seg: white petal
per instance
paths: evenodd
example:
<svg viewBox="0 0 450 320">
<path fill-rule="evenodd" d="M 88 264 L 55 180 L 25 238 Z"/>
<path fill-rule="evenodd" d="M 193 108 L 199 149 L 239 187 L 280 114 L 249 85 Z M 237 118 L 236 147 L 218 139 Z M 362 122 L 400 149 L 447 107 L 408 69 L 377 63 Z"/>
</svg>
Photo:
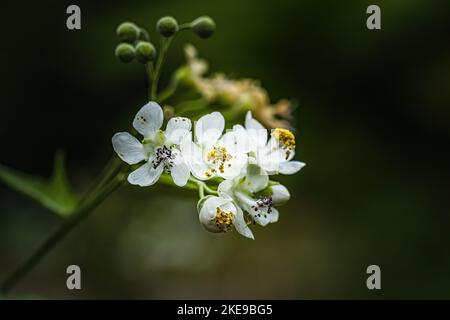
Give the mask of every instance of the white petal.
<svg viewBox="0 0 450 320">
<path fill-rule="evenodd" d="M 242 153 L 247 153 L 251 150 L 250 146 L 249 139 L 247 132 L 243 127 L 239 125 L 234 125 L 233 130 L 225 133 L 221 138 L 218 144 L 225 147 L 229 153 L 235 154 Z"/>
<path fill-rule="evenodd" d="M 214 213 L 213 217 L 215 217 L 216 208 L 220 207 L 231 201 L 229 200 L 221 197 L 213 196 L 206 200 L 202 209 L 204 209 L 207 211 L 212 212 Z"/>
<path fill-rule="evenodd" d="M 115 134 L 112 138 L 112 142 L 114 150 L 122 160 L 131 165 L 138 163 L 141 161 L 146 159 L 146 153 L 143 146 L 135 137 L 130 134 L 126 132 L 120 132 Z"/>
<path fill-rule="evenodd" d="M 160 106 L 156 102 L 150 101 L 139 110 L 134 119 L 133 123 L 133 127 L 141 134 L 146 138 L 150 137 L 160 129 L 162 125 L 163 121 L 163 112 Z"/>
<path fill-rule="evenodd" d="M 234 179 L 230 179 L 226 180 L 223 180 L 219 185 L 217 189 L 218 192 L 220 196 L 225 198 L 232 197 L 232 195 L 233 191 L 232 191 L 234 183 L 235 182 Z"/>
<path fill-rule="evenodd" d="M 269 178 L 266 172 L 259 167 L 258 165 L 251 164 L 247 166 L 246 183 L 248 190 L 249 190 L 253 193 L 258 192 L 266 188 L 268 184 Z"/>
<path fill-rule="evenodd" d="M 209 166 L 204 163 L 194 163 L 189 165 L 192 175 L 196 178 L 200 180 L 208 180 L 216 176 L 216 174 L 211 172 Z"/>
<path fill-rule="evenodd" d="M 276 208 L 272 208 L 272 210 L 270 214 L 269 215 L 269 221 L 270 223 L 274 223 L 278 221 L 279 217 L 279 212 Z"/>
<path fill-rule="evenodd" d="M 147 163 L 143 165 L 131 173 L 130 173 L 128 177 L 128 181 L 130 184 L 142 186 L 149 186 L 154 184 L 160 177 L 164 167 L 162 162 L 155 170 L 151 164 L 151 162 L 147 162 Z"/>
<path fill-rule="evenodd" d="M 213 175 L 209 176 L 206 174 L 210 169 L 209 165 L 204 161 L 203 150 L 193 142 L 186 139 L 183 139 L 181 146 L 181 151 L 184 159 L 193 175 L 198 179 L 202 180 L 206 180 L 212 177 Z"/>
<path fill-rule="evenodd" d="M 251 230 L 248 226 L 244 218 L 243 212 L 241 208 L 239 206 L 235 206 L 237 210 L 233 220 L 233 224 L 237 232 L 246 237 L 254 240 L 254 236 Z"/>
<path fill-rule="evenodd" d="M 221 177 L 225 179 L 230 179 L 239 176 L 248 163 L 248 156 L 243 154 L 240 154 L 235 156 L 229 160 L 225 162 L 223 168 L 223 172 L 222 172 L 218 169 L 216 169 L 218 175 Z"/>
<path fill-rule="evenodd" d="M 246 211 L 250 213 L 251 213 L 252 209 L 252 207 L 256 205 L 256 200 L 252 198 L 252 197 L 245 193 L 244 192 L 236 191 L 234 194 L 241 207 Z"/>
<path fill-rule="evenodd" d="M 282 174 L 288 175 L 297 173 L 299 170 L 305 166 L 305 163 L 298 161 L 287 161 L 289 162 L 284 162 L 280 163 L 279 172 Z"/>
<path fill-rule="evenodd" d="M 216 233 L 223 232 L 223 230 L 219 228 L 215 225 L 213 221 L 216 215 L 216 209 L 224 207 L 230 211 L 234 214 L 236 211 L 236 207 L 232 204 L 230 200 L 219 197 L 213 196 L 209 196 L 209 198 L 204 201 L 203 205 L 200 210 L 199 219 L 201 223 L 208 231 Z"/>
<path fill-rule="evenodd" d="M 175 156 L 172 168 L 171 169 L 171 175 L 173 180 L 176 185 L 181 187 L 185 185 L 186 185 L 187 182 L 190 175 L 190 171 L 188 167 L 183 158 L 179 152 L 172 152 Z"/>
<path fill-rule="evenodd" d="M 246 115 L 245 121 L 245 125 L 246 129 L 251 129 L 260 130 L 264 129 L 265 130 L 264 126 L 262 124 L 252 117 L 252 115 L 251 111 L 248 111 Z"/>
<path fill-rule="evenodd" d="M 167 124 L 165 133 L 167 137 L 172 144 L 180 144 L 180 143 L 185 136 L 191 131 L 191 122 L 188 118 L 182 117 L 172 117 Z"/>
<path fill-rule="evenodd" d="M 255 210 L 257 203 L 255 199 L 248 195 L 242 192 L 236 192 L 235 194 L 237 199 L 244 210 L 248 212 L 256 223 L 262 226 L 265 226 L 270 223 L 278 220 L 278 211 L 272 207 L 270 214 L 268 211 L 268 207 L 262 208 Z"/>
<path fill-rule="evenodd" d="M 260 148 L 264 147 L 267 141 L 268 137 L 268 133 L 266 128 L 256 120 L 252 116 L 251 112 L 249 110 L 246 115 L 245 123 L 245 127 L 249 138 L 249 142 L 251 150 L 257 152 Z"/>
<path fill-rule="evenodd" d="M 262 226 L 265 226 L 271 223 L 277 222 L 279 217 L 279 213 L 277 209 L 272 207 L 270 214 L 266 208 L 257 212 L 253 211 L 249 211 L 256 223 Z"/>
<path fill-rule="evenodd" d="M 281 162 L 280 157 L 278 152 L 267 152 L 267 150 L 264 152 L 260 152 L 257 157 L 258 165 L 263 169 L 270 175 L 276 174 L 279 172 L 280 162 Z"/>
<path fill-rule="evenodd" d="M 269 188 L 272 190 L 272 196 L 271 194 L 273 204 L 276 205 L 281 205 L 287 202 L 290 198 L 290 194 L 288 190 L 284 185 L 278 184 L 279 185 L 274 185 Z"/>
<path fill-rule="evenodd" d="M 207 142 L 209 143 L 213 143 L 219 139 L 223 131 L 225 126 L 225 122 L 224 118 L 221 113 L 217 112 L 213 112 L 202 117 L 196 122 L 195 129 L 195 136 L 198 143 L 203 144 Z"/>
</svg>

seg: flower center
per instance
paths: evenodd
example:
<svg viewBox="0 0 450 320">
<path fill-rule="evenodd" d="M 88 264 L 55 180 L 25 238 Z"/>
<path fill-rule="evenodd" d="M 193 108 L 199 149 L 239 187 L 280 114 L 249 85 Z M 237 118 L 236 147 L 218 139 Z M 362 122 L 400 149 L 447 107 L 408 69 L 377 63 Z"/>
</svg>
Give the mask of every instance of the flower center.
<svg viewBox="0 0 450 320">
<path fill-rule="evenodd" d="M 152 161 L 152 166 L 155 170 L 162 162 L 164 166 L 164 169 L 170 173 L 170 169 L 172 168 L 175 157 L 175 155 L 170 148 L 164 146 L 162 147 L 158 147 L 155 151 L 155 157 Z"/>
<path fill-rule="evenodd" d="M 295 149 L 295 138 L 294 134 L 290 131 L 286 129 L 280 128 L 276 128 L 272 133 L 272 134 L 286 151 L 286 159 L 288 158 L 291 153 L 291 151 Z"/>
<path fill-rule="evenodd" d="M 229 161 L 232 157 L 225 147 L 219 146 L 215 146 L 208 152 L 207 157 L 207 161 L 211 162 L 214 166 L 217 166 L 218 170 L 222 173 L 224 173 L 225 169 L 225 165 L 227 161 Z M 214 173 L 216 172 L 216 169 L 212 168 L 212 169 L 205 172 L 205 176 L 209 177 Z M 231 163 L 226 166 L 231 167 Z"/>
<path fill-rule="evenodd" d="M 257 200 L 256 199 L 255 206 L 254 204 L 251 208 L 255 211 L 255 215 L 258 217 L 261 217 L 261 213 L 263 209 L 266 209 L 267 214 L 269 214 L 272 212 L 273 202 L 272 197 L 270 196 L 266 196 L 262 198 Z M 263 212 L 264 218 L 267 218 L 267 215 L 264 213 Z"/>
<path fill-rule="evenodd" d="M 213 220 L 214 224 L 221 230 L 225 231 L 226 232 L 232 225 L 233 221 L 231 212 L 227 212 L 222 210 L 218 207 L 217 206 L 215 214 L 215 218 Z"/>
</svg>

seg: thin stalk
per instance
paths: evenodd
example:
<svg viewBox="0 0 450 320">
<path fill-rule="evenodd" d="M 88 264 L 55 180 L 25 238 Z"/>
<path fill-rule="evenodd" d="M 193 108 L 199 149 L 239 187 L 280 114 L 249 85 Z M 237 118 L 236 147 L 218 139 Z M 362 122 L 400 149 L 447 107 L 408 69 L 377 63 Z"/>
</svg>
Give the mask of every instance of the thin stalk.
<svg viewBox="0 0 450 320">
<path fill-rule="evenodd" d="M 148 99 L 149 101 L 152 100 L 152 94 L 153 80 L 152 76 L 153 66 L 153 62 L 149 62 L 145 64 L 146 74 L 147 74 L 148 90 Z"/>
<path fill-rule="evenodd" d="M 168 38 L 161 38 L 160 51 L 156 63 L 152 77 L 151 82 L 151 87 L 150 100 L 156 101 L 159 98 L 157 93 L 158 91 L 158 83 L 161 71 L 162 66 L 166 57 L 167 52 L 171 44 L 177 35 L 181 32 L 190 29 L 191 27 L 190 23 L 186 23 L 180 25 L 177 33 L 172 36 Z M 163 96 L 162 99 L 167 99 L 167 96 Z M 170 97 L 171 92 L 166 92 Z M 162 101 L 157 101 L 160 102 Z"/>
<path fill-rule="evenodd" d="M 201 199 L 205 197 L 204 189 L 204 185 L 203 184 L 199 184 L 198 186 L 199 198 Z"/>
<path fill-rule="evenodd" d="M 152 100 L 156 100 L 157 98 L 157 93 L 159 77 L 161 72 L 161 69 L 165 59 L 166 55 L 171 43 L 173 40 L 174 36 L 173 36 L 169 38 L 161 38 L 161 43 L 160 47 L 161 52 L 159 53 L 152 79 L 152 83 L 150 99 Z"/>
<path fill-rule="evenodd" d="M 217 191 L 210 188 L 206 183 L 195 178 L 191 176 L 188 181 L 195 183 L 198 187 L 200 193 L 200 189 L 201 187 L 203 194 L 205 190 L 208 194 L 217 195 L 219 195 Z M 200 197 L 202 198 L 204 195 Z"/>
<path fill-rule="evenodd" d="M 97 195 L 93 200 L 75 210 L 71 216 L 48 238 L 28 260 L 11 274 L 3 283 L 0 288 L 0 292 L 5 295 L 9 293 L 12 288 L 26 275 L 52 250 L 57 243 L 61 240 L 76 226 L 82 221 L 89 216 L 91 212 L 115 190 L 122 184 L 124 180 L 122 175 L 118 175 L 115 179 L 100 192 Z"/>
<path fill-rule="evenodd" d="M 122 166 L 123 162 L 116 156 L 112 156 L 106 165 L 101 172 L 83 195 L 80 202 L 79 206 L 86 202 L 89 198 L 110 180 L 118 174 Z"/>
</svg>

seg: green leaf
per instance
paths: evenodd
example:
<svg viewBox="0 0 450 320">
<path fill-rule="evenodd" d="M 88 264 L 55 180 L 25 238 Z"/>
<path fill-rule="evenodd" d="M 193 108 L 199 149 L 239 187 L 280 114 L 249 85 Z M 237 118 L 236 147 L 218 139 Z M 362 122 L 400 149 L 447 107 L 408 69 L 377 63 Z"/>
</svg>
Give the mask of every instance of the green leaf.
<svg viewBox="0 0 450 320">
<path fill-rule="evenodd" d="M 78 200 L 77 196 L 72 192 L 67 179 L 64 162 L 64 156 L 63 152 L 57 152 L 55 156 L 53 173 L 50 179 L 44 179 L 40 177 L 32 176 L 27 174 L 7 167 L 0 164 L 0 180 L 13 189 L 33 199 L 42 205 L 63 217 L 68 217 L 77 204 Z"/>
</svg>

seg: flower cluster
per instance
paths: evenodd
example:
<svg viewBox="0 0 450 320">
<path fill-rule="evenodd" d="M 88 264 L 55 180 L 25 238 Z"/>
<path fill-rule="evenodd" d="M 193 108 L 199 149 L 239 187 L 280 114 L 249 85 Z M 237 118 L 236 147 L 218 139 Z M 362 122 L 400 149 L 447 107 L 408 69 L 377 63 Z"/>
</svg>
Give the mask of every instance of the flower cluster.
<svg viewBox="0 0 450 320">
<path fill-rule="evenodd" d="M 131 165 L 141 164 L 127 176 L 130 184 L 142 186 L 150 186 L 156 183 L 163 174 L 170 175 L 174 184 L 182 188 L 190 181 L 198 185 L 201 199 L 198 204 L 199 220 L 207 230 L 216 233 L 225 232 L 233 228 L 243 236 L 254 239 L 253 234 L 249 227 L 250 223 L 265 226 L 278 220 L 279 212 L 275 207 L 289 201 L 290 195 L 286 187 L 269 179 L 269 176 L 279 174 L 295 174 L 306 164 L 292 160 L 295 153 L 295 137 L 290 130 L 279 128 L 272 130 L 270 134 L 252 115 L 250 111 L 246 114 L 244 126 L 237 124 L 225 132 L 225 120 L 221 112 L 214 112 L 204 115 L 196 122 L 193 129 L 191 119 L 183 117 L 172 117 L 167 123 L 165 130 L 161 130 L 164 119 L 163 110 L 156 102 L 150 101 L 139 110 L 134 119 L 133 126 L 142 137 L 141 141 L 126 131 L 117 133 L 112 138 L 113 149 L 121 159 Z M 205 197 L 204 189 L 209 193 Z"/>
<path fill-rule="evenodd" d="M 286 99 L 282 99 L 274 104 L 271 103 L 267 90 L 261 87 L 259 81 L 250 78 L 232 79 L 221 72 L 206 76 L 208 69 L 208 62 L 198 57 L 196 48 L 192 45 L 185 45 L 185 54 L 187 62 L 186 66 L 178 71 L 178 77 L 181 78 L 191 86 L 198 92 L 211 104 L 220 104 L 231 105 L 240 115 L 248 110 L 252 111 L 253 115 L 268 128 L 291 128 L 290 120 L 292 120 L 291 114 L 294 103 Z"/>
</svg>

